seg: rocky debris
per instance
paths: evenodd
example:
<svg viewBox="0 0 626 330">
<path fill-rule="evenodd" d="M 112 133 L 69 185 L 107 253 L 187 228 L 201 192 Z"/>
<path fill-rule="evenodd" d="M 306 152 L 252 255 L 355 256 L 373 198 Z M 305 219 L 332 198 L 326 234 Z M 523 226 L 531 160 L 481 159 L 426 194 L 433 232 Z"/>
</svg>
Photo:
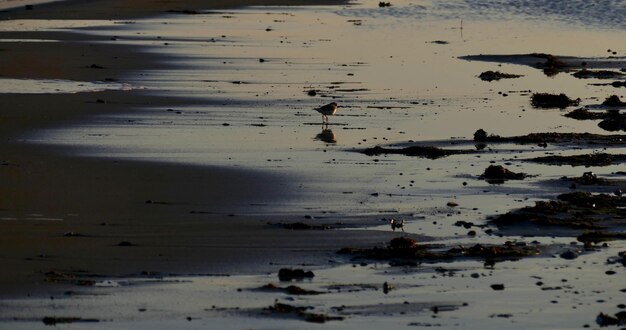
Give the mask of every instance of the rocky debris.
<svg viewBox="0 0 626 330">
<path fill-rule="evenodd" d="M 270 283 L 266 285 L 265 285 L 260 288 L 261 290 L 276 291 L 284 292 L 291 295 L 318 295 L 324 293 L 319 291 L 311 290 L 307 290 L 302 288 L 298 286 L 292 285 L 285 287 L 280 287 L 275 285 L 271 283 Z"/>
<path fill-rule="evenodd" d="M 605 106 L 619 107 L 626 106 L 626 102 L 621 101 L 621 99 L 616 95 L 612 95 L 605 99 L 605 101 L 601 104 Z"/>
<path fill-rule="evenodd" d="M 563 109 L 568 107 L 577 105 L 580 103 L 580 99 L 574 100 L 570 98 L 565 94 L 534 93 L 531 99 L 531 103 L 534 107 L 541 108 L 559 108 Z"/>
<path fill-rule="evenodd" d="M 435 147 L 429 146 L 413 146 L 402 148 L 397 149 L 380 147 L 381 146 L 377 146 L 372 148 L 368 148 L 363 151 L 363 153 L 369 156 L 374 156 L 384 154 L 403 154 L 401 155 L 420 157 L 431 159 L 435 159 L 445 157 L 452 155 L 461 154 L 466 154 L 470 152 L 466 150 L 459 150 L 443 149 Z"/>
<path fill-rule="evenodd" d="M 507 180 L 522 180 L 528 176 L 524 173 L 515 173 L 500 165 L 490 165 L 484 172 L 480 177 L 481 178 L 492 184 L 497 184 L 502 183 Z"/>
<path fill-rule="evenodd" d="M 577 258 L 578 258 L 579 255 L 578 252 L 570 250 L 569 250 L 560 254 L 560 257 L 567 260 L 573 260 Z"/>
<path fill-rule="evenodd" d="M 613 325 L 622 326 L 626 325 L 626 312 L 622 311 L 617 313 L 613 316 L 604 313 L 600 313 L 596 318 L 596 323 L 602 327 L 613 326 Z"/>
<path fill-rule="evenodd" d="M 481 80 L 486 81 L 491 81 L 503 79 L 510 79 L 522 77 L 521 75 L 503 73 L 499 71 L 487 71 L 483 72 L 478 76 Z"/>
<path fill-rule="evenodd" d="M 313 308 L 311 307 L 302 307 L 276 302 L 267 308 L 267 310 L 273 313 L 292 314 L 308 322 L 319 323 L 323 323 L 334 320 L 339 321 L 343 320 L 345 318 L 338 316 L 329 316 L 325 314 L 319 314 L 308 312 L 306 311 Z"/>
<path fill-rule="evenodd" d="M 284 281 L 301 280 L 308 278 L 312 278 L 316 275 L 311 271 L 305 271 L 302 269 L 283 268 L 279 270 L 278 276 L 280 281 Z"/>
<path fill-rule="evenodd" d="M 575 77 L 581 79 L 587 79 L 591 78 L 600 79 L 614 79 L 622 77 L 626 75 L 626 74 L 618 71 L 602 70 L 593 70 L 583 69 L 572 74 Z"/>
<path fill-rule="evenodd" d="M 626 162 L 626 154 L 593 153 L 594 154 L 588 154 L 565 156 L 554 155 L 527 159 L 529 161 L 551 165 L 559 165 L 582 166 L 588 167 L 593 166 L 606 166 Z"/>
</svg>

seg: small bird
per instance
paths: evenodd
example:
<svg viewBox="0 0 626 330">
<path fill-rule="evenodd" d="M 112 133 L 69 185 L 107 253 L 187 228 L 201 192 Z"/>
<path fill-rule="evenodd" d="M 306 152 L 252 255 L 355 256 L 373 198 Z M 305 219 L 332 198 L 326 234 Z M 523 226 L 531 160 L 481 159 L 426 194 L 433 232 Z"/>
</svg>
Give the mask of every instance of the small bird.
<svg viewBox="0 0 626 330">
<path fill-rule="evenodd" d="M 329 115 L 333 115 L 336 113 L 337 109 L 337 103 L 333 102 L 314 109 L 315 110 L 321 114 L 322 114 L 323 123 L 329 124 L 328 123 L 328 117 Z"/>
<path fill-rule="evenodd" d="M 398 220 L 394 219 L 396 218 L 391 218 L 390 220 L 390 224 L 393 231 L 397 230 L 395 229 L 401 229 L 404 233 L 404 219 Z"/>
</svg>

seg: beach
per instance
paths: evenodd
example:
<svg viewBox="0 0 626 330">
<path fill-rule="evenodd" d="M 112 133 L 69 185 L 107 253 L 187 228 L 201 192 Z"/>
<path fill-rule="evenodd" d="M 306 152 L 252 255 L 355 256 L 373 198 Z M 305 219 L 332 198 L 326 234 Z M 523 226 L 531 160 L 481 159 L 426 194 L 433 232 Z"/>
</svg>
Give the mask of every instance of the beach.
<svg viewBox="0 0 626 330">
<path fill-rule="evenodd" d="M 623 308 L 623 239 L 590 243 L 580 235 L 605 230 L 620 238 L 626 226 L 623 213 L 623 127 L 609 132 L 593 120 L 576 120 L 563 116 L 578 106 L 596 114 L 621 107 L 601 104 L 610 95 L 624 96 L 619 84 L 625 67 L 621 20 L 590 7 L 568 10 L 534 1 L 529 7 L 485 6 L 479 1 L 453 1 L 449 4 L 398 2 L 386 8 L 374 3 L 295 1 L 226 1 L 218 3 L 98 0 L 57 2 L 7 9 L 0 13 L 0 162 L 0 255 L 6 267 L 0 276 L 0 327 L 20 328 L 75 323 L 91 328 L 245 328 L 341 327 L 354 328 L 407 327 L 562 328 L 603 326 L 598 313 L 616 316 Z M 540 157 L 606 153 L 614 155 L 607 163 L 563 164 L 556 166 Z M 567 93 L 573 105 L 543 109 L 534 100 L 537 93 Z M 495 183 L 484 176 L 489 165 L 501 165 L 525 175 Z M 279 269 L 313 270 L 315 278 L 279 281 Z M 510 227 L 500 216 L 514 217 L 526 211 L 542 220 Z M 334 101 L 340 106 L 325 126 L 315 108 Z M 477 76 L 486 70 L 501 70 L 512 76 L 488 83 Z M 585 69 L 613 71 L 613 79 L 576 77 Z M 389 226 L 391 218 L 404 220 L 402 229 Z M 618 4 L 608 4 L 617 18 L 623 8 Z M 546 17 L 534 17 L 533 6 L 544 9 Z M 523 135 L 542 132 L 562 135 L 533 137 Z M 568 138 L 569 133 L 588 133 L 595 136 Z M 291 284 L 306 289 L 304 293 L 286 289 Z M 557 222 L 574 214 L 575 223 Z M 481 141 L 475 134 L 481 128 L 487 132 Z M 548 199 L 554 209 L 542 209 Z"/>
</svg>

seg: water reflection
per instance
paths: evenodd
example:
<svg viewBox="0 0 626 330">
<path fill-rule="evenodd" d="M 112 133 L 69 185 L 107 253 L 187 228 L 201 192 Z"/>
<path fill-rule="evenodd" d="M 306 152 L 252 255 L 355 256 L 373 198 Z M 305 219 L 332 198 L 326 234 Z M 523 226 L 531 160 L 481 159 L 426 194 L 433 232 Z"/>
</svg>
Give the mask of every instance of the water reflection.
<svg viewBox="0 0 626 330">
<path fill-rule="evenodd" d="M 316 135 L 314 139 L 328 143 L 332 143 L 333 144 L 337 143 L 337 139 L 335 134 L 332 130 L 328 128 L 328 125 L 322 125 L 322 131 Z"/>
</svg>

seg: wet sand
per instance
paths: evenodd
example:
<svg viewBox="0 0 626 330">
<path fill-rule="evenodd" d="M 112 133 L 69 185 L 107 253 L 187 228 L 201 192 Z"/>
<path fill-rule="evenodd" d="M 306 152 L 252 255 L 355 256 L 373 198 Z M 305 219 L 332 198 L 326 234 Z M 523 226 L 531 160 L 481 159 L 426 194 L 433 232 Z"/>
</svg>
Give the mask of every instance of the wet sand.
<svg viewBox="0 0 626 330">
<path fill-rule="evenodd" d="M 0 193 L 0 241 L 4 270 L 0 276 L 1 294 L 15 296 L 56 292 L 62 290 L 53 283 L 45 283 L 45 273 L 51 271 L 79 271 L 98 276 L 135 276 L 142 272 L 170 274 L 214 273 L 257 273 L 269 270 L 271 262 L 324 263 L 326 256 L 348 242 L 377 242 L 391 234 L 373 235 L 353 230 L 350 235 L 337 232 L 301 232 L 286 236 L 268 229 L 267 221 L 279 222 L 280 218 L 251 214 L 247 210 L 251 204 L 270 204 L 279 200 L 288 200 L 294 188 L 288 178 L 259 171 L 165 164 L 150 162 L 76 157 L 66 148 L 24 144 L 19 137 L 38 129 L 64 126 L 100 114 L 130 112 L 143 106 L 175 107 L 198 103 L 194 99 L 152 95 L 140 90 L 66 94 L 5 94 L 0 97 L 1 117 L 0 126 L 2 158 Z M 51 39 L 60 41 L 52 43 L 2 42 L 1 77 L 63 79 L 82 81 L 121 81 L 134 72 L 167 67 L 158 55 L 147 53 L 138 47 L 96 44 L 97 38 L 67 32 L 0 32 L 3 39 Z M 71 2 L 37 6 L 36 10 L 11 12 L 2 16 L 38 18 L 58 17 L 51 12 L 70 13 L 79 17 L 118 18 L 113 12 L 128 17 L 155 15 L 176 4 L 148 6 L 134 1 L 122 10 L 100 3 Z M 185 8 L 207 7 L 200 1 L 194 4 L 185 1 Z M 120 242 L 131 242 L 133 247 L 118 246 Z M 112 12 L 93 10 L 96 8 L 110 8 Z M 104 69 L 92 68 L 93 63 Z"/>
<path fill-rule="evenodd" d="M 13 327 L 42 326 L 48 316 L 60 322 L 87 322 L 94 327 L 195 327 L 201 326 L 289 328 L 313 326 L 308 318 L 350 328 L 413 327 L 542 328 L 590 326 L 599 312 L 617 313 L 624 290 L 617 253 L 625 248 L 623 241 L 587 245 L 576 239 L 582 229 L 554 227 L 503 228 L 492 224 L 497 215 L 545 201 L 572 190 L 610 193 L 624 186 L 619 165 L 589 167 L 612 185 L 576 185 L 561 176 L 577 177 L 589 169 L 549 166 L 527 161 L 536 156 L 623 151 L 621 144 L 573 143 L 555 140 L 528 142 L 471 140 L 478 128 L 503 137 L 542 132 L 605 133 L 593 122 L 568 120 L 561 109 L 540 110 L 529 106 L 532 92 L 566 92 L 592 111 L 606 111 L 600 103 L 614 88 L 580 81 L 564 70 L 552 78 L 544 77 L 542 62 L 524 55 L 458 57 L 477 54 L 527 54 L 537 49 L 571 55 L 567 61 L 590 63 L 589 68 L 622 68 L 623 59 L 603 61 L 607 46 L 597 37 L 587 51 L 578 48 L 580 34 L 565 32 L 560 39 L 526 23 L 512 32 L 530 43 L 511 42 L 490 23 L 466 22 L 462 32 L 456 20 L 436 21 L 423 30 L 385 20 L 386 16 L 419 14 L 427 9 L 399 3 L 385 9 L 369 4 L 332 10 L 263 7 L 195 15 L 194 10 L 208 10 L 202 3 L 140 2 L 151 6 L 99 8 L 101 1 L 87 1 L 66 10 L 60 3 L 5 14 L 14 17 L 125 19 L 110 26 L 65 32 L 2 32 L 2 39 L 62 39 L 59 43 L 2 42 L 0 74 L 9 77 L 110 81 L 128 84 L 129 89 L 71 94 L 2 94 L 0 108 L 21 110 L 2 113 L 0 185 L 1 255 L 10 270 L 3 273 L 0 320 Z M 393 149 L 438 148 L 460 151 L 435 160 L 416 153 L 367 156 L 359 152 L 377 146 Z M 525 177 L 495 184 L 480 175 L 490 164 L 502 164 Z M 538 256 L 492 260 L 489 253 L 511 246 L 537 248 Z M 330 102 L 329 97 L 338 100 L 340 110 L 322 130 L 312 107 Z M 276 274 L 285 266 L 314 270 L 315 278 L 281 283 Z M 479 72 L 494 68 L 520 76 L 493 83 L 480 82 Z M 388 247 L 398 237 L 414 237 L 418 244 L 407 249 Z M 415 253 L 455 251 L 456 258 L 429 260 Z M 304 222 L 331 230 L 293 230 L 280 224 Z M 343 247 L 371 249 L 369 257 L 335 252 Z M 606 222 L 618 221 L 612 230 L 623 231 L 623 214 L 613 209 Z M 390 229 L 389 217 L 405 218 L 405 234 Z M 289 284 L 316 291 L 320 295 L 297 295 L 285 290 Z M 175 17 L 160 17 L 168 9 L 192 11 Z M 467 250 L 488 252 L 463 257 Z M 135 24 L 133 18 L 158 16 Z M 272 282 L 280 289 L 258 289 Z M 568 207 L 559 202 L 535 205 Z M 617 40 L 620 33 L 611 33 L 606 40 Z M 44 48 L 50 59 L 37 56 Z M 370 39 L 382 45 L 372 50 Z M 535 44 L 537 34 L 547 38 Z"/>
</svg>

